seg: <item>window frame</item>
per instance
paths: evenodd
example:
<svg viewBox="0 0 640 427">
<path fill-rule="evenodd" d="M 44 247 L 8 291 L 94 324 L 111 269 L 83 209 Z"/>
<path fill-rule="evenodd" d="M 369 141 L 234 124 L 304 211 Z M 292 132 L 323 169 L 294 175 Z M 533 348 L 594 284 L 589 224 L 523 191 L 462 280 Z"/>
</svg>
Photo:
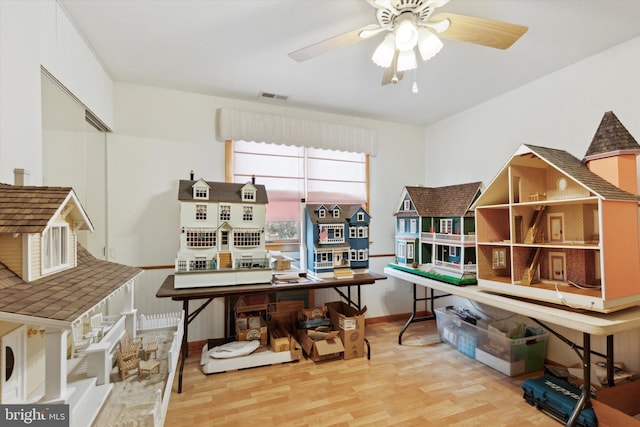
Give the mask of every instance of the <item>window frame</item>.
<svg viewBox="0 0 640 427">
<path fill-rule="evenodd" d="M 233 140 L 225 140 L 225 182 L 229 183 L 234 182 L 234 155 Z M 300 241 L 274 241 L 265 243 L 267 250 L 294 251 L 298 251 L 299 249 Z M 364 207 L 365 211 L 369 212 L 370 200 L 370 155 L 363 152 L 364 158 L 365 188 L 365 203 Z"/>
</svg>

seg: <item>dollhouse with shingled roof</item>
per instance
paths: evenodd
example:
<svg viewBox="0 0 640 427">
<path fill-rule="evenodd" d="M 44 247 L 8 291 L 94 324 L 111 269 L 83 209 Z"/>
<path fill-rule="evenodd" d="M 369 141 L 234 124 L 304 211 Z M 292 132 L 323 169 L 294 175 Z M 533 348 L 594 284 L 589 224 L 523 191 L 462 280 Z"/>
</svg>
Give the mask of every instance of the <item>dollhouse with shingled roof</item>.
<svg viewBox="0 0 640 427">
<path fill-rule="evenodd" d="M 469 183 L 439 187 L 407 186 L 403 188 L 395 215 L 396 262 L 389 265 L 390 267 L 457 285 L 476 284 L 475 226 L 474 213 L 471 207 L 482 191 L 482 182 Z"/>
<path fill-rule="evenodd" d="M 368 272 L 369 262 L 369 234 L 370 214 L 359 204 L 307 204 L 305 208 L 305 243 L 303 248 L 306 252 L 306 265 L 308 274 L 319 277 L 351 278 L 353 274 Z"/>
<path fill-rule="evenodd" d="M 179 250 L 175 263 L 174 288 L 188 288 L 271 282 L 272 274 L 266 249 L 265 234 L 266 208 L 268 199 L 265 187 L 252 181 L 244 184 L 233 183 L 211 182 L 200 179 L 195 180 L 192 172 L 189 180 L 179 180 L 178 199 L 180 203 L 180 227 Z"/>
<path fill-rule="evenodd" d="M 592 311 L 609 312 L 640 304 L 640 244 L 637 157 L 640 147 L 637 142 L 612 112 L 606 112 L 582 161 L 565 151 L 531 145 L 521 145 L 475 203 L 478 265 L 478 285 L 483 289 Z"/>
<path fill-rule="evenodd" d="M 0 332 L 2 371 L 0 404 L 48 403 L 69 403 L 70 418 L 91 424 L 111 391 L 110 374 L 114 349 L 126 328 L 135 336 L 136 326 L 136 311 L 133 304 L 135 280 L 143 273 L 140 269 L 96 259 L 78 243 L 77 232 L 81 230 L 93 231 L 93 226 L 72 188 L 0 184 Z M 83 376 L 73 375 L 77 366 L 85 366 Z M 114 320 L 107 326 L 95 323 L 109 318 Z M 106 309 L 119 310 L 109 314 Z M 25 172 L 17 169 L 16 176 Z M 19 178 L 15 180 L 20 184 L 25 182 Z"/>
</svg>

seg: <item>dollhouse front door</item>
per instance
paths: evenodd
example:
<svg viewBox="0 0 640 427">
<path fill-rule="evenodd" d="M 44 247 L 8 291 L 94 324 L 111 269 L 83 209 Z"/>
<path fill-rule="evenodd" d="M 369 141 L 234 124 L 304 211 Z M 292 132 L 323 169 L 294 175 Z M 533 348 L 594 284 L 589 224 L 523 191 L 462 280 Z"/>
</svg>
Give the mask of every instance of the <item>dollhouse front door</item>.
<svg viewBox="0 0 640 427">
<path fill-rule="evenodd" d="M 26 374 L 26 358 L 24 353 L 26 345 L 26 328 L 24 325 L 2 337 L 0 341 L 2 348 L 1 354 L 2 366 L 1 372 L 2 380 L 0 383 L 2 392 L 2 404 L 15 404 L 25 402 Z"/>
</svg>

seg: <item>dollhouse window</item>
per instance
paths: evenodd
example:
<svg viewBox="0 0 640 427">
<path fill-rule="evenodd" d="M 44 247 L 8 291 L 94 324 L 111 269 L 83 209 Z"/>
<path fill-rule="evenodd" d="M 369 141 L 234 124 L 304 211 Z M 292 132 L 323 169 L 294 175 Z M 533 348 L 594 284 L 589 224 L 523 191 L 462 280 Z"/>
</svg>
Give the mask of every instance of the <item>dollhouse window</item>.
<svg viewBox="0 0 640 427">
<path fill-rule="evenodd" d="M 492 268 L 495 269 L 501 269 L 506 268 L 506 248 L 495 248 L 493 249 L 492 250 Z"/>
<path fill-rule="evenodd" d="M 352 240 L 353 239 L 357 237 L 357 233 L 358 231 L 356 227 L 352 227 L 350 228 L 349 229 L 349 236 Z"/>
<path fill-rule="evenodd" d="M 398 226 L 398 232 L 403 233 L 407 230 L 406 229 L 405 219 L 399 219 Z"/>
<path fill-rule="evenodd" d="M 61 226 L 52 226 L 43 233 L 42 238 L 42 255 L 43 271 L 51 271 L 68 265 L 68 226 L 63 225 Z"/>
<path fill-rule="evenodd" d="M 458 256 L 457 251 L 457 247 L 453 246 L 449 246 L 449 255 L 453 257 L 454 257 Z"/>
<path fill-rule="evenodd" d="M 411 206 L 410 201 L 409 199 L 405 200 L 404 199 L 403 205 L 403 209 L 404 211 L 408 211 L 411 210 Z"/>
<path fill-rule="evenodd" d="M 211 229 L 201 228 L 190 228 L 186 230 L 186 246 L 192 248 L 201 248 L 216 247 L 216 235 L 215 230 Z"/>
<path fill-rule="evenodd" d="M 358 212 L 357 215 L 357 221 L 359 222 L 363 222 L 365 220 L 365 216 L 363 212 Z"/>
<path fill-rule="evenodd" d="M 453 226 L 453 220 L 451 219 L 441 219 L 440 222 L 440 233 L 447 234 L 452 234 Z"/>
<path fill-rule="evenodd" d="M 332 214 L 333 214 L 333 218 L 339 218 L 340 216 L 340 212 L 338 208 L 334 208 Z"/>
<path fill-rule="evenodd" d="M 256 199 L 256 193 L 254 189 L 252 188 L 243 188 L 242 191 L 242 200 L 245 201 L 255 201 Z"/>
<path fill-rule="evenodd" d="M 335 228 L 334 231 L 334 239 L 343 239 L 343 228 Z"/>
<path fill-rule="evenodd" d="M 414 258 L 414 245 L 412 244 L 408 244 L 406 245 L 407 253 L 407 258 L 412 259 Z"/>
<path fill-rule="evenodd" d="M 362 250 L 358 250 L 358 260 L 360 261 L 364 261 L 368 260 L 368 250 L 364 249 Z"/>
<path fill-rule="evenodd" d="M 206 220 L 207 218 L 207 205 L 197 204 L 196 207 L 196 214 L 195 219 L 198 220 Z"/>
<path fill-rule="evenodd" d="M 260 245 L 261 239 L 261 230 L 241 230 L 239 231 L 235 231 L 233 236 L 234 240 L 234 245 L 237 247 L 245 247 L 243 248 L 252 247 L 256 247 Z"/>
<path fill-rule="evenodd" d="M 230 213 L 232 208 L 228 205 L 220 205 L 220 213 L 219 217 L 220 221 L 229 221 L 231 216 Z"/>
<path fill-rule="evenodd" d="M 253 207 L 251 206 L 243 206 L 243 221 L 252 221 L 253 219 Z"/>
<path fill-rule="evenodd" d="M 199 185 L 194 187 L 194 199 L 208 199 L 209 197 L 209 189 L 208 187 L 203 185 Z"/>
<path fill-rule="evenodd" d="M 410 233 L 414 234 L 417 233 L 417 220 L 415 219 L 411 219 L 410 222 Z"/>
<path fill-rule="evenodd" d="M 368 227 L 364 226 L 362 227 L 358 227 L 357 232 L 358 230 L 358 238 L 367 238 L 368 236 Z"/>
<path fill-rule="evenodd" d="M 318 217 L 321 218 L 325 218 L 326 216 L 326 211 L 324 209 L 320 209 L 318 212 Z"/>
<path fill-rule="evenodd" d="M 357 250 L 350 250 L 350 255 L 349 253 L 350 259 L 350 261 L 357 261 L 358 256 L 357 254 Z"/>
</svg>

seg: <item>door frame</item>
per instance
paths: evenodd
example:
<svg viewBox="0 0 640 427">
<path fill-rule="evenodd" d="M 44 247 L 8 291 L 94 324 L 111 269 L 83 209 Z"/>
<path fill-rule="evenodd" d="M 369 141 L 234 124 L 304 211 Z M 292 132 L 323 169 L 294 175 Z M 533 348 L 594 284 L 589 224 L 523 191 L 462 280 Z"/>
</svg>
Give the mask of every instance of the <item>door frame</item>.
<svg viewBox="0 0 640 427">
<path fill-rule="evenodd" d="M 0 338 L 0 351 L 2 364 L 0 371 L 1 377 L 0 381 L 2 393 L 0 396 L 0 403 L 5 404 L 11 404 L 24 403 L 26 399 L 26 359 L 26 325 L 23 325 L 10 332 Z M 5 347 L 10 345 L 14 353 L 14 364 L 12 376 L 12 380 L 16 380 L 17 392 L 14 398 L 5 400 L 4 394 L 7 389 L 6 372 L 6 354 Z"/>
</svg>

